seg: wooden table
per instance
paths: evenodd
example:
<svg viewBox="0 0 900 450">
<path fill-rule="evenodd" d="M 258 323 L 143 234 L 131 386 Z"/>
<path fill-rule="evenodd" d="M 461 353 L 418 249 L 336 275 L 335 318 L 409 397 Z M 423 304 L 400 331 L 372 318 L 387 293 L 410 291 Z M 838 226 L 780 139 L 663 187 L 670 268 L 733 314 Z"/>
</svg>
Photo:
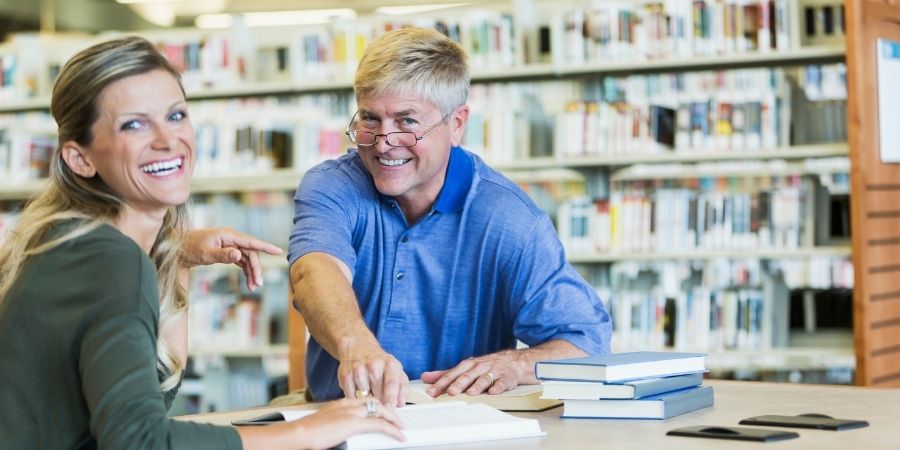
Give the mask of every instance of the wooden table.
<svg viewBox="0 0 900 450">
<path fill-rule="evenodd" d="M 900 449 L 900 389 L 882 389 L 840 386 L 707 380 L 703 383 L 715 388 L 715 406 L 665 420 L 560 419 L 561 407 L 538 413 L 514 413 L 519 416 L 537 418 L 547 435 L 540 438 L 530 438 L 427 448 L 438 449 L 450 448 L 518 450 L 541 449 L 639 449 L 644 450 L 683 449 L 764 448 L 867 450 Z M 804 413 L 819 413 L 838 418 L 865 420 L 871 425 L 862 429 L 839 431 L 775 428 L 797 432 L 801 437 L 791 440 L 767 443 L 665 436 L 666 431 L 679 427 L 700 425 L 737 426 L 740 419 L 763 414 L 795 415 Z M 235 419 L 252 417 L 269 411 L 289 409 L 284 407 L 274 408 L 265 407 L 241 411 L 183 416 L 178 419 L 226 425 Z M 314 408 L 316 405 L 303 405 L 295 408 Z"/>
</svg>

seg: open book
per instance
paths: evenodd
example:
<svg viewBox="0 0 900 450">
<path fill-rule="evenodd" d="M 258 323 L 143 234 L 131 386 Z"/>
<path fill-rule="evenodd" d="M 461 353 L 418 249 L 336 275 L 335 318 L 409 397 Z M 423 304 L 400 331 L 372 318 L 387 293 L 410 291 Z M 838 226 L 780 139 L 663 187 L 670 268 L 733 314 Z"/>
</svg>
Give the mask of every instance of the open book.
<svg viewBox="0 0 900 450">
<path fill-rule="evenodd" d="M 396 409 L 405 426 L 403 432 L 407 439 L 404 443 L 380 433 L 369 433 L 357 435 L 347 440 L 347 450 L 368 450 L 454 444 L 472 442 L 541 436 L 545 435 L 536 419 L 519 418 L 482 404 L 468 404 L 461 402 L 447 402 L 438 404 L 420 405 L 412 405 Z M 245 421 L 232 422 L 236 425 L 266 423 L 277 419 L 290 421 L 299 419 L 315 412 L 314 410 L 285 410 Z"/>
<path fill-rule="evenodd" d="M 485 393 L 478 395 L 469 395 L 464 393 L 454 396 L 443 394 L 435 398 L 428 395 L 425 390 L 431 385 L 418 380 L 409 381 L 409 397 L 406 403 L 415 404 L 424 404 L 448 401 L 464 401 L 468 403 L 475 403 L 486 404 L 503 411 L 517 411 L 522 412 L 541 411 L 562 405 L 562 400 L 540 398 L 542 394 L 542 385 L 521 385 L 513 389 L 500 394 L 492 395 Z"/>
</svg>

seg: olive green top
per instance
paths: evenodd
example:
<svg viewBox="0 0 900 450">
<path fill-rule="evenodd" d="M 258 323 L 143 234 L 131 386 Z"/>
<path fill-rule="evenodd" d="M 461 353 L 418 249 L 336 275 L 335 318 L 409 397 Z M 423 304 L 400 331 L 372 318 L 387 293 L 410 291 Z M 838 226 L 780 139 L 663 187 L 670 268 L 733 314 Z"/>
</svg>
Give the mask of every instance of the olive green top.
<svg viewBox="0 0 900 450">
<path fill-rule="evenodd" d="M 160 390 L 156 350 L 159 316 L 159 306 L 155 266 L 135 242 L 107 224 L 89 233 L 29 259 L 5 297 L 0 302 L 0 449 L 142 448 L 241 449 L 241 441 L 235 429 L 173 420 L 166 416 L 174 393 L 166 396 Z M 60 233 L 61 226 L 49 234 Z"/>
</svg>

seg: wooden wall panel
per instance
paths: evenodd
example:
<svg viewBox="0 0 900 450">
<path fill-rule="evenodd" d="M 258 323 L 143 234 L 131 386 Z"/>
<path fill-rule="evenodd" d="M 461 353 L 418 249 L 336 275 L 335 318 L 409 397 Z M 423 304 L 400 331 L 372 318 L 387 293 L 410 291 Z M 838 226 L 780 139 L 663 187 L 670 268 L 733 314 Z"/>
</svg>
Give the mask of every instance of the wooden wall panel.
<svg viewBox="0 0 900 450">
<path fill-rule="evenodd" d="M 872 289 L 868 298 L 867 312 L 870 316 L 870 321 L 876 321 L 883 318 L 900 317 L 900 291 L 896 290 L 888 290 L 880 291 Z"/>
<path fill-rule="evenodd" d="M 857 363 L 856 383 L 862 385 L 900 386 L 900 164 L 883 164 L 878 146 L 879 124 L 900 124 L 900 117 L 878 118 L 876 54 L 875 48 L 878 37 L 900 41 L 900 0 L 846 0 L 847 21 L 848 103 L 849 138 L 851 160 L 851 207 L 852 247 L 855 276 L 854 303 L 854 328 Z"/>
</svg>

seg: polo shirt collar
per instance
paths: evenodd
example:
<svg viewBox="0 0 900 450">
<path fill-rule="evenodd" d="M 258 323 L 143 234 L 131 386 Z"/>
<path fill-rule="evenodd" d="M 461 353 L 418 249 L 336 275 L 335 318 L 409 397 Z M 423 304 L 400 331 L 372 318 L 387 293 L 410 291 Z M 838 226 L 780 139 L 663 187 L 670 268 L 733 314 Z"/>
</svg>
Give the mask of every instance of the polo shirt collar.
<svg viewBox="0 0 900 450">
<path fill-rule="evenodd" d="M 455 146 L 451 148 L 448 166 L 443 187 L 438 195 L 433 210 L 443 213 L 453 212 L 461 210 L 463 207 L 474 177 L 474 163 L 471 157 L 460 147 Z"/>
</svg>

